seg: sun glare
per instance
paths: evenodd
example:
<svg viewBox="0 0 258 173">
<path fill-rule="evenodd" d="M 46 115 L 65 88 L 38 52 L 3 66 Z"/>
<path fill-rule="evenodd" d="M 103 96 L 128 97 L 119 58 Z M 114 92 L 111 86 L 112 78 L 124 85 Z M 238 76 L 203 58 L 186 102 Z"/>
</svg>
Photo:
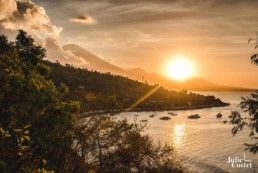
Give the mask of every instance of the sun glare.
<svg viewBox="0 0 258 173">
<path fill-rule="evenodd" d="M 191 62 L 189 60 L 181 58 L 178 58 L 173 60 L 167 64 L 166 72 L 168 77 L 170 77 L 172 79 L 179 80 L 183 80 L 191 76 L 192 76 L 193 72 L 193 66 Z"/>
</svg>

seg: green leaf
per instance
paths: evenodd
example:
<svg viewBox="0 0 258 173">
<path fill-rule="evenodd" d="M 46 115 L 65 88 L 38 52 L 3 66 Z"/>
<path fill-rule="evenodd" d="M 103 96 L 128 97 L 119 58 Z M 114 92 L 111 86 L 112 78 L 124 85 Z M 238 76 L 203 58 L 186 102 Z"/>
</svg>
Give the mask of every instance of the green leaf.
<svg viewBox="0 0 258 173">
<path fill-rule="evenodd" d="M 48 162 L 44 159 L 42 159 L 43 164 L 46 164 Z"/>
<path fill-rule="evenodd" d="M 3 128 L 0 128 L 0 132 L 3 136 L 5 132 L 4 132 Z"/>
<path fill-rule="evenodd" d="M 30 133 L 27 129 L 24 133 L 26 135 L 28 135 Z"/>
<path fill-rule="evenodd" d="M 22 129 L 14 129 L 15 132 L 22 132 Z"/>
<path fill-rule="evenodd" d="M 12 136 L 8 133 L 7 132 L 4 136 L 8 138 Z"/>
<path fill-rule="evenodd" d="M 23 143 L 25 140 L 25 138 L 23 137 L 20 138 L 20 143 Z"/>
<path fill-rule="evenodd" d="M 27 128 L 31 127 L 31 125 L 27 125 L 23 128 L 25 129 L 29 129 Z"/>
<path fill-rule="evenodd" d="M 30 136 L 26 136 L 28 135 L 24 136 L 24 138 L 28 141 L 30 141 Z"/>
</svg>

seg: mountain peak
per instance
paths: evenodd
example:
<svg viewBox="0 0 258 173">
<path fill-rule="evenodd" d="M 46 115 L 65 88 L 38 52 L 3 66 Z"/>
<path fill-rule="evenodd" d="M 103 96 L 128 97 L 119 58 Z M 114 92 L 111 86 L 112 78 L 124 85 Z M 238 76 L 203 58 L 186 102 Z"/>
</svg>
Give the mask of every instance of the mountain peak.
<svg viewBox="0 0 258 173">
<path fill-rule="evenodd" d="M 65 50 L 69 50 L 74 53 L 74 54 L 78 56 L 77 53 L 80 52 L 84 52 L 82 53 L 89 55 L 87 56 L 91 55 L 89 56 L 94 56 L 94 58 L 101 59 L 95 55 L 94 54 L 90 52 L 78 45 L 74 44 L 67 44 L 63 46 L 64 51 Z"/>
<path fill-rule="evenodd" d="M 68 44 L 63 46 L 63 49 L 71 51 L 73 54 L 86 60 L 89 64 L 87 68 L 90 70 L 95 70 L 101 72 L 109 72 L 114 74 L 118 74 L 124 76 L 132 76 L 129 72 L 106 61 L 100 58 L 96 55 L 79 46 L 75 44 Z"/>
<path fill-rule="evenodd" d="M 157 83 L 162 85 L 167 88 L 179 90 L 183 89 L 192 90 L 208 90 L 212 91 L 217 90 L 242 90 L 241 88 L 237 88 L 231 87 L 220 86 L 205 80 L 201 78 L 196 77 L 192 77 L 184 81 L 179 82 L 167 78 L 163 76 L 159 75 L 155 73 L 149 73 L 144 70 L 145 69 L 138 68 L 134 68 L 129 70 L 125 70 L 106 61 L 100 58 L 96 55 L 79 46 L 75 44 L 68 44 L 63 46 L 63 49 L 71 51 L 73 54 L 86 60 L 90 64 L 86 67 L 90 70 L 95 70 L 101 72 L 109 72 L 115 74 L 121 75 L 122 76 L 126 76 L 132 79 L 150 83 Z"/>
<path fill-rule="evenodd" d="M 86 51 L 85 49 L 78 45 L 74 44 L 67 44 L 62 47 L 66 50 L 69 49 L 78 49 Z"/>
</svg>

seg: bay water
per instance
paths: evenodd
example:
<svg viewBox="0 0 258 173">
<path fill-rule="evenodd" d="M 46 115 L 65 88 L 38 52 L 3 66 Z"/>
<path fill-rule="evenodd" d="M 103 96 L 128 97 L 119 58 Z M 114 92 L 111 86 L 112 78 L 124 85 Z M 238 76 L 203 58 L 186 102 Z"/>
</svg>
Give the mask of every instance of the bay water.
<svg viewBox="0 0 258 173">
<path fill-rule="evenodd" d="M 190 170 L 197 172 L 222 173 L 227 172 L 238 173 L 253 173 L 258 172 L 258 154 L 253 154 L 245 150 L 244 143 L 252 143 L 256 142 L 248 138 L 250 132 L 247 128 L 233 136 L 231 132 L 233 125 L 222 122 L 230 120 L 228 118 L 232 111 L 240 111 L 242 115 L 249 116 L 248 114 L 241 112 L 241 110 L 238 106 L 241 101 L 241 96 L 249 96 L 251 92 L 202 92 L 199 94 L 209 95 L 213 95 L 225 102 L 230 103 L 230 106 L 224 107 L 209 108 L 192 110 L 171 111 L 178 115 L 176 116 L 171 116 L 167 113 L 172 112 L 170 111 L 138 112 L 124 112 L 114 116 L 116 119 L 127 118 L 129 122 L 134 122 L 135 117 L 137 123 L 143 123 L 142 120 L 147 121 L 147 126 L 145 132 L 154 138 L 154 140 L 159 140 L 163 143 L 167 143 L 174 145 L 176 153 L 183 163 L 187 165 Z M 202 117 L 199 119 L 190 119 L 186 117 L 193 114 L 198 114 Z M 164 116 L 170 116 L 171 119 L 166 121 L 159 119 Z M 223 114 L 222 118 L 218 118 L 215 116 L 219 113 Z M 157 114 L 153 117 L 148 117 L 152 114 Z M 232 164 L 233 161 L 237 162 Z"/>
</svg>

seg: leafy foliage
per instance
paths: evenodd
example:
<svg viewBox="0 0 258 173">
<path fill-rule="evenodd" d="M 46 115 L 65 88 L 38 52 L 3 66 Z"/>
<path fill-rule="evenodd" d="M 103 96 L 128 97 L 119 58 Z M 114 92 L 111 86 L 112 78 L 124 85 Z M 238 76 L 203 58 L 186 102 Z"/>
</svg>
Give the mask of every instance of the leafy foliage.
<svg viewBox="0 0 258 173">
<path fill-rule="evenodd" d="M 157 172 L 161 173 L 166 172 L 173 172 L 177 173 L 186 171 L 182 164 L 174 158 L 174 152 L 172 147 L 167 145 L 163 145 L 159 143 L 154 143 L 152 139 L 147 135 L 142 135 L 145 126 L 136 124 L 128 124 L 126 120 L 122 120 L 115 122 L 108 117 L 102 116 L 96 116 L 89 119 L 85 129 L 84 134 L 91 134 L 83 140 L 83 139 L 77 142 L 77 147 L 84 146 L 82 151 L 79 149 L 89 163 L 89 167 L 95 168 L 97 172 L 108 173 L 125 172 L 123 173 L 137 172 L 141 173 L 146 172 Z"/>
<path fill-rule="evenodd" d="M 232 129 L 232 134 L 235 135 L 240 131 L 241 131 L 246 127 L 250 130 L 249 137 L 257 142 L 253 144 L 250 144 L 246 143 L 245 145 L 248 147 L 245 149 L 251 151 L 249 152 L 257 153 L 258 149 L 258 91 L 256 91 L 253 93 L 248 97 L 242 97 L 242 100 L 239 106 L 243 111 L 249 114 L 249 117 L 243 117 L 239 112 L 233 111 L 229 117 L 230 118 L 230 122 L 228 122 L 234 125 L 234 127 Z M 256 55 L 255 55 L 251 57 L 251 61 L 255 64 L 258 65 L 258 61 Z"/>
<path fill-rule="evenodd" d="M 16 38 L 15 42 L 9 42 L 6 36 L 0 36 L 0 172 L 9 173 L 18 172 L 60 172 L 64 173 L 97 172 L 130 172 L 134 169 L 140 172 L 167 172 L 163 170 L 178 172 L 184 172 L 182 165 L 173 158 L 172 148 L 168 146 L 163 146 L 159 144 L 154 144 L 150 137 L 141 134 L 143 127 L 135 124 L 128 124 L 125 120 L 117 122 L 111 120 L 105 117 L 93 117 L 87 122 L 83 119 L 78 119 L 80 103 L 74 99 L 71 101 L 72 94 L 67 95 L 68 89 L 65 85 L 60 82 L 56 86 L 50 79 L 50 69 L 42 59 L 45 57 L 45 51 L 41 46 L 35 45 L 34 41 L 25 31 L 20 30 Z M 87 99 L 96 101 L 96 105 L 101 104 L 107 109 L 117 106 L 116 97 L 104 97 L 95 99 L 94 95 L 88 95 Z"/>
<path fill-rule="evenodd" d="M 63 86 L 56 87 L 53 82 L 47 79 L 49 72 L 49 68 L 42 63 L 42 59 L 45 55 L 45 50 L 40 46 L 34 45 L 34 40 L 23 31 L 20 30 L 15 42 L 8 42 L 5 36 L 0 36 L 0 43 L 1 47 L 0 56 L 0 67 L 1 71 L 0 76 L 1 85 L 0 94 L 0 127 L 6 134 L 0 136 L 0 154 L 3 165 L 1 169 L 5 172 L 19 172 L 23 170 L 30 172 L 39 169 L 54 170 L 64 168 L 67 163 L 64 158 L 73 153 L 71 146 L 73 142 L 72 138 L 73 134 L 74 121 L 79 109 L 79 105 L 77 102 L 63 101 L 64 91 Z M 6 137 L 7 133 L 11 136 Z M 54 163 L 58 160 L 59 163 Z"/>
<path fill-rule="evenodd" d="M 254 41 L 255 46 L 255 50 L 258 46 L 258 32 L 255 34 L 257 34 L 256 38 L 249 38 L 248 43 L 252 43 Z M 258 65 L 258 54 L 255 54 L 251 56 L 251 62 L 257 65 Z"/>
<path fill-rule="evenodd" d="M 251 58 L 251 62 L 257 65 L 258 65 L 258 54 L 254 54 Z"/>
</svg>

